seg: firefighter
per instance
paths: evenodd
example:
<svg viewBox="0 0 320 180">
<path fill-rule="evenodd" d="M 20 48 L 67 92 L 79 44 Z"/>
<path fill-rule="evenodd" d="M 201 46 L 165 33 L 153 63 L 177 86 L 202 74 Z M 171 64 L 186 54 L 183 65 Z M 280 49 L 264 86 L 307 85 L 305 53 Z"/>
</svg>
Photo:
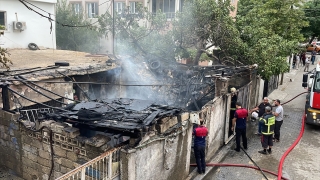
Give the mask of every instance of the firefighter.
<svg viewBox="0 0 320 180">
<path fill-rule="evenodd" d="M 233 88 L 230 88 L 231 94 L 231 100 L 230 113 L 229 118 L 230 116 L 229 123 L 229 135 L 230 137 L 233 133 L 233 130 L 231 130 L 232 124 L 232 119 L 236 110 L 237 94 L 237 89 L 235 87 L 231 87 Z"/>
<path fill-rule="evenodd" d="M 263 149 L 264 150 L 258 151 L 258 152 L 262 154 L 271 154 L 272 152 L 273 141 L 273 137 L 275 126 L 275 116 L 272 114 L 270 106 L 266 106 L 265 109 L 265 114 L 261 117 L 259 121 L 261 122 L 262 126 L 261 132 L 262 134 L 261 138 L 261 142 Z"/>
<path fill-rule="evenodd" d="M 208 130 L 204 125 L 203 127 L 204 122 L 202 121 L 200 121 L 200 125 L 195 128 L 194 128 L 193 132 L 194 138 L 194 152 L 197 166 L 199 175 L 200 174 L 205 174 L 206 167 L 205 158 L 206 137 L 208 134 Z"/>
<path fill-rule="evenodd" d="M 239 102 L 237 102 L 236 105 L 237 110 L 236 110 L 234 114 L 234 118 L 232 120 L 232 131 L 235 130 L 236 134 L 236 147 L 234 150 L 238 152 L 240 152 L 240 139 L 242 136 L 242 140 L 244 149 L 247 149 L 247 145 L 246 128 L 246 121 L 248 121 L 248 111 L 244 108 L 242 108 L 242 104 Z M 236 124 L 236 128 L 235 126 Z"/>
</svg>

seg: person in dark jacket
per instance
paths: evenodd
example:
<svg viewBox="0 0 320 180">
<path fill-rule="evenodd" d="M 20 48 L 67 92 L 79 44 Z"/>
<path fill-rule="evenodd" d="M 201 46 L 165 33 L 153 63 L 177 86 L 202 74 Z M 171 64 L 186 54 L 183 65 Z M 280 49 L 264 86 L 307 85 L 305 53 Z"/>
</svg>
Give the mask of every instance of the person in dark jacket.
<svg viewBox="0 0 320 180">
<path fill-rule="evenodd" d="M 265 107 L 270 106 L 268 107 L 272 107 L 267 97 L 264 97 L 263 100 L 264 101 L 257 106 L 251 110 L 250 109 L 250 113 L 251 113 L 258 110 L 258 116 L 259 118 L 263 116 L 264 113 L 265 115 Z M 261 129 L 262 125 L 260 121 L 259 120 L 258 128 L 258 132 L 254 134 L 259 135 L 263 134 L 261 133 Z"/>
<path fill-rule="evenodd" d="M 265 112 L 266 112 L 260 119 L 261 124 L 262 122 L 262 131 L 261 129 L 262 134 L 261 138 L 261 142 L 263 149 L 264 150 L 258 151 L 258 152 L 262 154 L 271 154 L 272 152 L 273 141 L 273 137 L 275 126 L 275 116 L 272 114 L 270 105 L 265 108 Z M 270 147 L 269 148 L 269 149 L 266 148 Z"/>
<path fill-rule="evenodd" d="M 232 121 L 232 130 L 236 129 L 235 130 L 236 134 L 236 147 L 234 150 L 238 152 L 240 152 L 240 139 L 242 136 L 243 145 L 244 149 L 247 149 L 247 145 L 246 128 L 246 122 L 248 119 L 248 112 L 246 109 L 242 108 L 242 104 L 239 102 L 237 102 L 236 105 L 237 110 L 235 112 L 234 117 Z"/>
<path fill-rule="evenodd" d="M 194 128 L 193 132 L 194 138 L 194 152 L 197 166 L 199 175 L 200 174 L 204 174 L 206 170 L 205 153 L 206 141 L 206 137 L 208 134 L 208 129 L 204 126 L 203 125 L 203 121 L 200 121 L 200 125 L 195 128 Z"/>
</svg>

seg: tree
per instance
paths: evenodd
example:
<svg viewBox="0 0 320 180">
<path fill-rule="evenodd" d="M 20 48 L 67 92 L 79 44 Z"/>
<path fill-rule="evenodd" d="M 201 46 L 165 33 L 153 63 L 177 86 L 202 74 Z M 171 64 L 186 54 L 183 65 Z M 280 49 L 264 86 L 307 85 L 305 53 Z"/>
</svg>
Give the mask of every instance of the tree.
<svg viewBox="0 0 320 180">
<path fill-rule="evenodd" d="M 169 26 L 167 23 L 165 14 L 160 12 L 153 14 L 146 9 L 141 3 L 136 3 L 136 13 L 132 14 L 128 9 L 124 9 L 123 11 L 114 13 L 114 19 L 112 14 L 108 11 L 99 18 L 99 22 L 100 32 L 106 36 L 113 35 L 115 38 L 115 50 L 117 54 L 126 55 L 137 57 L 137 55 L 144 57 L 149 63 L 151 63 L 156 60 L 160 60 L 161 58 L 162 63 L 171 63 L 175 61 L 174 56 L 174 42 L 171 34 L 168 28 Z"/>
<path fill-rule="evenodd" d="M 132 15 L 127 9 L 119 14 L 115 14 L 114 20 L 108 11 L 99 19 L 100 25 L 100 31 L 107 35 L 111 33 L 114 25 L 115 31 L 115 36 L 117 41 L 118 53 L 121 48 L 127 54 L 135 55 L 138 54 L 142 55 L 148 59 L 161 59 L 162 62 L 173 62 L 178 55 L 183 56 L 190 56 L 196 65 L 200 59 L 202 54 L 206 53 L 209 57 L 213 57 L 213 53 L 207 50 L 214 46 L 220 47 L 225 57 L 229 57 L 236 52 L 235 45 L 238 46 L 241 42 L 239 38 L 239 34 L 232 19 L 229 15 L 230 10 L 234 9 L 230 5 L 230 1 L 218 0 L 204 0 L 194 1 L 188 0 L 184 2 L 183 10 L 181 13 L 177 13 L 176 18 L 172 21 L 168 22 L 165 14 L 159 11 L 155 15 L 151 13 L 140 4 L 138 7 L 138 15 Z"/>
<path fill-rule="evenodd" d="M 66 0 L 58 0 L 56 7 L 56 19 L 57 23 L 56 32 L 56 36 L 57 46 L 61 49 L 68 50 L 81 51 L 95 53 L 99 51 L 99 33 L 96 26 L 90 21 L 85 18 L 85 13 L 81 12 L 76 13 L 72 7 L 72 6 L 67 4 Z M 77 27 L 69 27 L 71 26 L 79 26 Z"/>
<path fill-rule="evenodd" d="M 230 0 L 199 0 L 195 1 L 189 0 L 191 1 L 186 1 L 182 12 L 178 13 L 177 17 L 173 23 L 173 28 L 174 36 L 179 48 L 184 52 L 189 48 L 193 48 L 196 50 L 196 54 L 194 58 L 194 63 L 197 64 L 202 54 L 205 53 L 210 57 L 214 57 L 214 53 L 207 50 L 214 46 L 217 47 L 221 50 L 220 53 L 224 55 L 219 58 L 221 64 L 227 61 L 233 61 L 232 56 L 236 56 L 239 52 L 237 47 L 241 47 L 242 43 L 237 29 L 236 28 L 234 21 L 230 15 L 230 11 L 234 9 L 230 4 Z"/>
<path fill-rule="evenodd" d="M 3 64 L 1 65 L 7 69 L 10 69 L 8 64 L 12 64 L 12 61 L 9 59 L 8 58 L 9 54 L 10 55 L 7 50 L 8 49 L 1 48 L 0 46 L 0 64 Z"/>
<path fill-rule="evenodd" d="M 307 22 L 303 20 L 304 13 L 301 7 L 302 2 L 299 0 L 288 0 L 284 1 L 272 0 L 259 1 L 253 0 L 240 0 L 239 9 L 236 21 L 239 31 L 242 32 L 240 36 L 244 43 L 244 50 L 241 59 L 245 64 L 258 64 L 259 68 L 258 73 L 265 79 L 269 79 L 270 76 L 286 72 L 288 69 L 287 56 L 298 51 L 298 43 L 303 40 L 303 35 L 299 32 L 303 27 L 307 26 Z"/>
<path fill-rule="evenodd" d="M 319 37 L 320 35 L 320 17 L 319 19 L 320 13 L 320 0 L 314 0 L 312 1 L 307 1 L 304 5 L 304 10 L 306 18 L 304 19 L 309 22 L 309 26 L 303 28 L 301 32 L 302 32 L 305 37 L 309 39 L 309 43 L 311 43 L 314 39 L 315 37 Z"/>
</svg>

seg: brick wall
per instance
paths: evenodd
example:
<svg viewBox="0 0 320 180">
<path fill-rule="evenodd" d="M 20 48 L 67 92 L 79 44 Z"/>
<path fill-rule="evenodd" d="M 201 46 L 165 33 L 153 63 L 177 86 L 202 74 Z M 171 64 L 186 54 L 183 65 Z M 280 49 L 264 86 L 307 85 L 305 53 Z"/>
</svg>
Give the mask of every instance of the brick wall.
<svg viewBox="0 0 320 180">
<path fill-rule="evenodd" d="M 39 132 L 34 132 L 28 129 L 23 124 L 16 122 L 20 114 L 14 114 L 0 110 L 0 165 L 6 167 L 18 176 L 27 179 L 47 179 L 51 169 L 52 160 L 50 140 L 50 132 L 45 128 Z M 39 125 L 52 128 L 53 142 L 53 153 L 54 165 L 52 177 L 57 178 L 86 162 L 98 156 L 105 150 L 112 147 L 106 146 L 108 139 L 107 137 L 99 136 L 95 136 L 91 138 L 87 138 L 79 136 L 79 129 L 70 127 L 68 125 L 51 121 L 45 121 Z M 99 142 L 98 144 L 92 143 L 94 142 Z M 94 137 L 95 141 L 91 141 Z"/>
</svg>

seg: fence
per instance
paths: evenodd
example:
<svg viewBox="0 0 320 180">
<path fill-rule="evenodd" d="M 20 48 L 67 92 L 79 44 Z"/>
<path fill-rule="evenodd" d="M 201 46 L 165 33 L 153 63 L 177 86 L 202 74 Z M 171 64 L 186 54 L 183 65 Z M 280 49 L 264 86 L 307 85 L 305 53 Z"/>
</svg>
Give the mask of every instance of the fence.
<svg viewBox="0 0 320 180">
<path fill-rule="evenodd" d="M 88 179 L 97 180 L 110 180 L 120 175 L 120 153 L 121 147 L 119 147 L 104 153 L 101 155 L 82 165 L 69 172 L 58 178 L 55 180 L 84 180 Z"/>
</svg>

